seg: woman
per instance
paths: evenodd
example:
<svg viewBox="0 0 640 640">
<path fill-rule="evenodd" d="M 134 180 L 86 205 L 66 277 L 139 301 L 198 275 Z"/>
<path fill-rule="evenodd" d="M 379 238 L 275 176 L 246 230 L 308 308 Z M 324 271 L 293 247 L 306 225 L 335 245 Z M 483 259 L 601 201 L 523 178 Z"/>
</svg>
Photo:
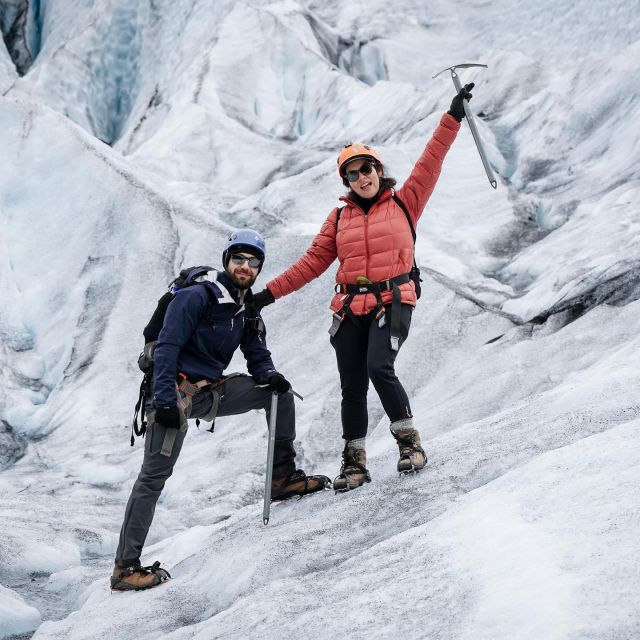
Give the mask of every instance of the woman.
<svg viewBox="0 0 640 640">
<path fill-rule="evenodd" d="M 338 156 L 338 171 L 344 185 L 351 190 L 341 199 L 345 204 L 331 212 L 306 253 L 295 263 L 254 296 L 254 305 L 257 311 L 279 298 L 299 289 L 325 271 L 337 257 L 340 263 L 336 278 L 336 293 L 331 304 L 335 319 L 329 334 L 336 354 L 342 389 L 341 417 L 345 443 L 340 472 L 332 484 L 335 491 L 348 491 L 370 481 L 370 475 L 366 467 L 367 393 L 370 379 L 389 418 L 391 432 L 399 447 L 400 456 L 397 467 L 399 472 L 420 471 L 427 462 L 413 418 L 408 397 L 394 370 L 394 362 L 400 347 L 408 335 L 412 312 L 419 294 L 419 280 L 414 263 L 415 227 L 436 184 L 445 155 L 456 137 L 464 112 L 463 100 L 471 98 L 472 83 L 465 86 L 453 99 L 450 110 L 442 116 L 440 123 L 404 185 L 395 193 L 395 179 L 385 175 L 383 163 L 374 149 L 362 144 L 348 144 Z"/>
</svg>

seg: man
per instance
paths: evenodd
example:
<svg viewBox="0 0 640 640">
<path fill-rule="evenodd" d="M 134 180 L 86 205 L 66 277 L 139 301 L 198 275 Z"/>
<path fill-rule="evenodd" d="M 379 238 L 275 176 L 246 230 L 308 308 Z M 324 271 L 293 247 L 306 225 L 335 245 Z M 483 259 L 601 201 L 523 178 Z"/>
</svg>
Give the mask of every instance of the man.
<svg viewBox="0 0 640 640">
<path fill-rule="evenodd" d="M 170 577 L 158 562 L 147 568 L 140 565 L 141 552 L 152 521 L 156 504 L 166 481 L 172 473 L 187 431 L 187 418 L 212 419 L 216 416 L 234 415 L 261 408 L 265 409 L 269 420 L 272 392 L 279 392 L 273 472 L 272 500 L 316 492 L 331 484 L 327 476 L 308 476 L 294 465 L 295 412 L 290 383 L 275 368 L 265 342 L 264 326 L 260 318 L 245 318 L 245 305 L 250 305 L 252 297 L 251 287 L 259 274 L 265 258 L 265 244 L 261 236 L 253 230 L 241 229 L 231 233 L 222 256 L 224 272 L 214 272 L 210 279 L 178 290 L 168 306 L 154 352 L 153 401 L 149 416 L 150 428 L 146 438 L 143 464 L 126 507 L 110 588 L 117 591 L 140 590 L 154 587 Z M 244 354 L 250 375 L 234 375 L 224 379 L 223 374 L 238 346 Z"/>
</svg>

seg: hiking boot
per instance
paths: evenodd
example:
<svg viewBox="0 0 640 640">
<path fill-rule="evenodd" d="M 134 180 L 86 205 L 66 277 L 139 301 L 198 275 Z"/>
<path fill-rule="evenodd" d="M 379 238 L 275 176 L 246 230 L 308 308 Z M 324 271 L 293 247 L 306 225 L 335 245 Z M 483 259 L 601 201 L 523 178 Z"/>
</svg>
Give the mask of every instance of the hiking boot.
<svg viewBox="0 0 640 640">
<path fill-rule="evenodd" d="M 356 488 L 371 480 L 369 472 L 366 468 L 366 451 L 363 449 L 358 449 L 346 446 L 342 455 L 342 463 L 340 473 L 333 481 L 333 489 L 337 492 L 342 492 L 351 490 Z"/>
<path fill-rule="evenodd" d="M 323 490 L 329 486 L 331 482 L 329 478 L 323 475 L 317 475 L 307 476 L 303 470 L 296 470 L 287 476 L 272 480 L 271 491 L 272 491 L 271 500 L 276 501 L 284 500 L 296 496 L 302 496 L 319 491 Z"/>
<path fill-rule="evenodd" d="M 160 569 L 160 562 L 156 562 L 148 567 L 141 567 L 139 563 L 127 567 L 115 564 L 111 580 L 111 591 L 133 591 L 149 589 L 157 586 L 170 579 L 170 574 L 164 569 Z"/>
<path fill-rule="evenodd" d="M 423 469 L 427 461 L 426 455 L 421 445 L 420 435 L 417 430 L 411 428 L 391 432 L 396 440 L 399 448 L 400 458 L 397 465 L 398 472 L 403 473 L 414 472 Z"/>
</svg>

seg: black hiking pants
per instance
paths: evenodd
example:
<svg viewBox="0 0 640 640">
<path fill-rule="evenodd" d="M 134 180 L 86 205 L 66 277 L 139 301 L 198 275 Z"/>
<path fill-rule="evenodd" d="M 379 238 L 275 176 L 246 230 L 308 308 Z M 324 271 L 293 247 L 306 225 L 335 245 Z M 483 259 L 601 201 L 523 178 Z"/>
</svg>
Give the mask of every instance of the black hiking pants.
<svg viewBox="0 0 640 640">
<path fill-rule="evenodd" d="M 152 412 L 149 418 L 151 425 L 146 435 L 143 463 L 127 504 L 116 556 L 116 563 L 122 566 L 129 566 L 138 563 L 154 514 L 156 505 L 167 479 L 171 476 L 187 431 L 178 430 L 170 456 L 161 455 L 161 450 L 167 430 L 164 426 L 154 422 Z M 272 391 L 266 388 L 258 388 L 251 376 L 242 375 L 229 378 L 215 390 L 219 399 L 216 417 L 241 414 L 253 409 L 266 409 L 268 423 L 270 415 Z M 295 437 L 295 411 L 292 393 L 279 395 L 276 423 L 276 432 L 273 471 L 273 478 L 280 478 L 286 476 L 295 470 L 295 452 L 293 444 Z M 216 398 L 212 391 L 203 391 L 193 396 L 189 418 L 202 418 L 210 414 Z"/>
<path fill-rule="evenodd" d="M 408 396 L 395 373 L 394 364 L 398 351 L 392 351 L 390 344 L 390 323 L 386 322 L 381 328 L 375 310 L 368 314 L 354 317 L 345 316 L 336 334 L 331 339 L 331 344 L 335 349 L 342 390 L 341 414 L 344 440 L 350 440 L 366 436 L 368 427 L 367 400 L 367 391 L 371 380 L 387 415 L 392 422 L 412 417 Z M 401 304 L 401 346 L 408 336 L 413 308 L 409 305 Z M 389 318 L 390 307 L 386 307 L 387 318 Z"/>
</svg>

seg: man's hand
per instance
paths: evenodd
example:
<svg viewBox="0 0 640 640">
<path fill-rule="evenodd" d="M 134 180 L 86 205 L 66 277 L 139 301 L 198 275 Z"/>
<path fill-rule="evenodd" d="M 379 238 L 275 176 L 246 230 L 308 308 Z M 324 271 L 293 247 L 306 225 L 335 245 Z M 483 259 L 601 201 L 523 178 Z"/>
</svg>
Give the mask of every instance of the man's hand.
<svg viewBox="0 0 640 640">
<path fill-rule="evenodd" d="M 267 387 L 271 390 L 282 394 L 287 392 L 291 389 L 291 385 L 281 373 L 275 373 L 269 377 L 267 381 L 269 386 Z"/>
<path fill-rule="evenodd" d="M 177 406 L 168 406 L 166 407 L 160 407 L 155 410 L 155 422 L 167 428 L 171 428 L 180 429 L 180 415 Z"/>
<path fill-rule="evenodd" d="M 457 95 L 453 98 L 450 109 L 448 113 L 454 117 L 460 123 L 465 116 L 464 105 L 464 99 L 469 100 L 473 97 L 470 91 L 474 88 L 474 83 L 469 83 L 463 87 Z"/>
<path fill-rule="evenodd" d="M 275 298 L 268 288 L 265 289 L 253 295 L 252 301 L 247 304 L 247 309 L 253 311 L 255 315 L 259 315 L 263 307 L 275 302 Z"/>
</svg>

